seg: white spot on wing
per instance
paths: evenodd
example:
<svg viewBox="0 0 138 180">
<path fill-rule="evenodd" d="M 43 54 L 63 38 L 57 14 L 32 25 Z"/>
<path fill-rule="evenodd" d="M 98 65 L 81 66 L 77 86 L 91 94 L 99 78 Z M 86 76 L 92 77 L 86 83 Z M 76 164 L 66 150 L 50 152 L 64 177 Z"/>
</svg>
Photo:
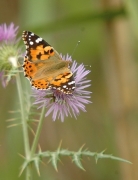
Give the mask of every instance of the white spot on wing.
<svg viewBox="0 0 138 180">
<path fill-rule="evenodd" d="M 42 37 L 41 39 L 40 37 L 36 39 L 36 43 L 40 43 L 38 42 L 42 41 Z"/>
<path fill-rule="evenodd" d="M 31 40 L 30 43 L 30 45 L 33 45 L 34 44 Z"/>
<path fill-rule="evenodd" d="M 40 40 L 36 39 L 36 43 L 39 43 L 39 41 Z"/>
<path fill-rule="evenodd" d="M 76 81 L 72 81 L 67 84 L 69 85 L 76 83 L 74 82 Z"/>
<path fill-rule="evenodd" d="M 42 38 L 39 38 L 39 41 L 42 41 Z"/>
</svg>

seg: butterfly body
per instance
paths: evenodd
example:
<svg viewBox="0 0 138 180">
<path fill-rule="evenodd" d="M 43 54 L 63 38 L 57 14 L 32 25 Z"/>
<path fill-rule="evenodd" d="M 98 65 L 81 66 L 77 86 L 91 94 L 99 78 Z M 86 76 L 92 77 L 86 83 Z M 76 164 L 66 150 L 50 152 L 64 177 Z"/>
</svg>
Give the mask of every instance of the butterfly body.
<svg viewBox="0 0 138 180">
<path fill-rule="evenodd" d="M 23 31 L 23 33 L 22 37 L 24 42 L 26 46 L 26 54 L 24 58 L 23 68 L 25 77 L 27 77 L 29 80 L 32 86 L 37 89 L 43 89 L 41 90 L 48 89 L 55 89 L 67 94 L 72 94 L 75 88 L 75 82 L 73 77 L 73 73 L 71 72 L 70 67 L 71 61 L 69 60 L 63 60 L 56 50 L 40 37 L 31 32 L 27 31 Z"/>
</svg>

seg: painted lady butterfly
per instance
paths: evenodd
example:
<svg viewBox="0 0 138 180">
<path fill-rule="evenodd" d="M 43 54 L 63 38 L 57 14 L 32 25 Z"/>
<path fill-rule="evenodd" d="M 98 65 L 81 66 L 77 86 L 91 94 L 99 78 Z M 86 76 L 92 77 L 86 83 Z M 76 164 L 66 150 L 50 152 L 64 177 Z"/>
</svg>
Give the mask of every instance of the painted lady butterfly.
<svg viewBox="0 0 138 180">
<path fill-rule="evenodd" d="M 43 90 L 46 89 L 55 89 L 62 92 L 66 94 L 72 94 L 75 88 L 75 83 L 74 79 L 73 74 L 70 69 L 71 60 L 63 60 L 55 49 L 52 47 L 44 40 L 40 37 L 31 32 L 27 31 L 23 31 L 22 38 L 26 47 L 26 54 L 24 58 L 23 68 L 25 77 L 27 77 L 34 88 Z"/>
</svg>

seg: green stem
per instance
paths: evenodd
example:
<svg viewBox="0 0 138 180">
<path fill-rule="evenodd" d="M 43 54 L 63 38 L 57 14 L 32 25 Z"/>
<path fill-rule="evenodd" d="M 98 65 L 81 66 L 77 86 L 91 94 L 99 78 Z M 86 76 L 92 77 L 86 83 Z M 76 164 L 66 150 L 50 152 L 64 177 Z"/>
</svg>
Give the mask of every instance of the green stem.
<svg viewBox="0 0 138 180">
<path fill-rule="evenodd" d="M 20 74 L 18 73 L 16 77 L 17 83 L 17 87 L 19 99 L 21 111 L 21 117 L 23 132 L 24 147 L 25 149 L 25 157 L 28 162 L 30 159 L 30 153 L 29 138 L 28 131 L 28 127 L 25 115 L 26 114 L 25 109 L 23 94 L 21 83 Z M 29 166 L 27 166 L 26 175 L 26 180 L 31 180 L 31 171 Z"/>
<path fill-rule="evenodd" d="M 36 133 L 32 146 L 31 151 L 31 158 L 33 156 L 36 150 L 38 143 L 38 142 L 40 135 L 43 123 L 45 114 L 45 106 L 43 106 L 40 118 Z"/>
</svg>

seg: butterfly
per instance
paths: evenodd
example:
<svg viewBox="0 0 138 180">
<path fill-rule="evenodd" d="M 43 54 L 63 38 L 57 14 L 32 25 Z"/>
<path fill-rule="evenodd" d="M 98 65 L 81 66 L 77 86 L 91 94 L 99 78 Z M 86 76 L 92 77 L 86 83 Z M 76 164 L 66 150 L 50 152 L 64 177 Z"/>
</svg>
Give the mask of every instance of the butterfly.
<svg viewBox="0 0 138 180">
<path fill-rule="evenodd" d="M 63 60 L 62 58 L 56 50 L 43 39 L 37 35 L 31 32 L 27 31 L 23 31 L 22 36 L 22 38 L 26 47 L 26 53 L 24 59 L 23 68 L 24 72 L 24 76 L 27 77 L 30 82 L 32 87 L 36 89 L 41 90 L 51 89 L 56 90 L 62 92 L 66 94 L 72 94 L 75 88 L 75 81 L 73 75 L 73 74 L 70 68 L 71 62 L 70 60 Z"/>
</svg>

